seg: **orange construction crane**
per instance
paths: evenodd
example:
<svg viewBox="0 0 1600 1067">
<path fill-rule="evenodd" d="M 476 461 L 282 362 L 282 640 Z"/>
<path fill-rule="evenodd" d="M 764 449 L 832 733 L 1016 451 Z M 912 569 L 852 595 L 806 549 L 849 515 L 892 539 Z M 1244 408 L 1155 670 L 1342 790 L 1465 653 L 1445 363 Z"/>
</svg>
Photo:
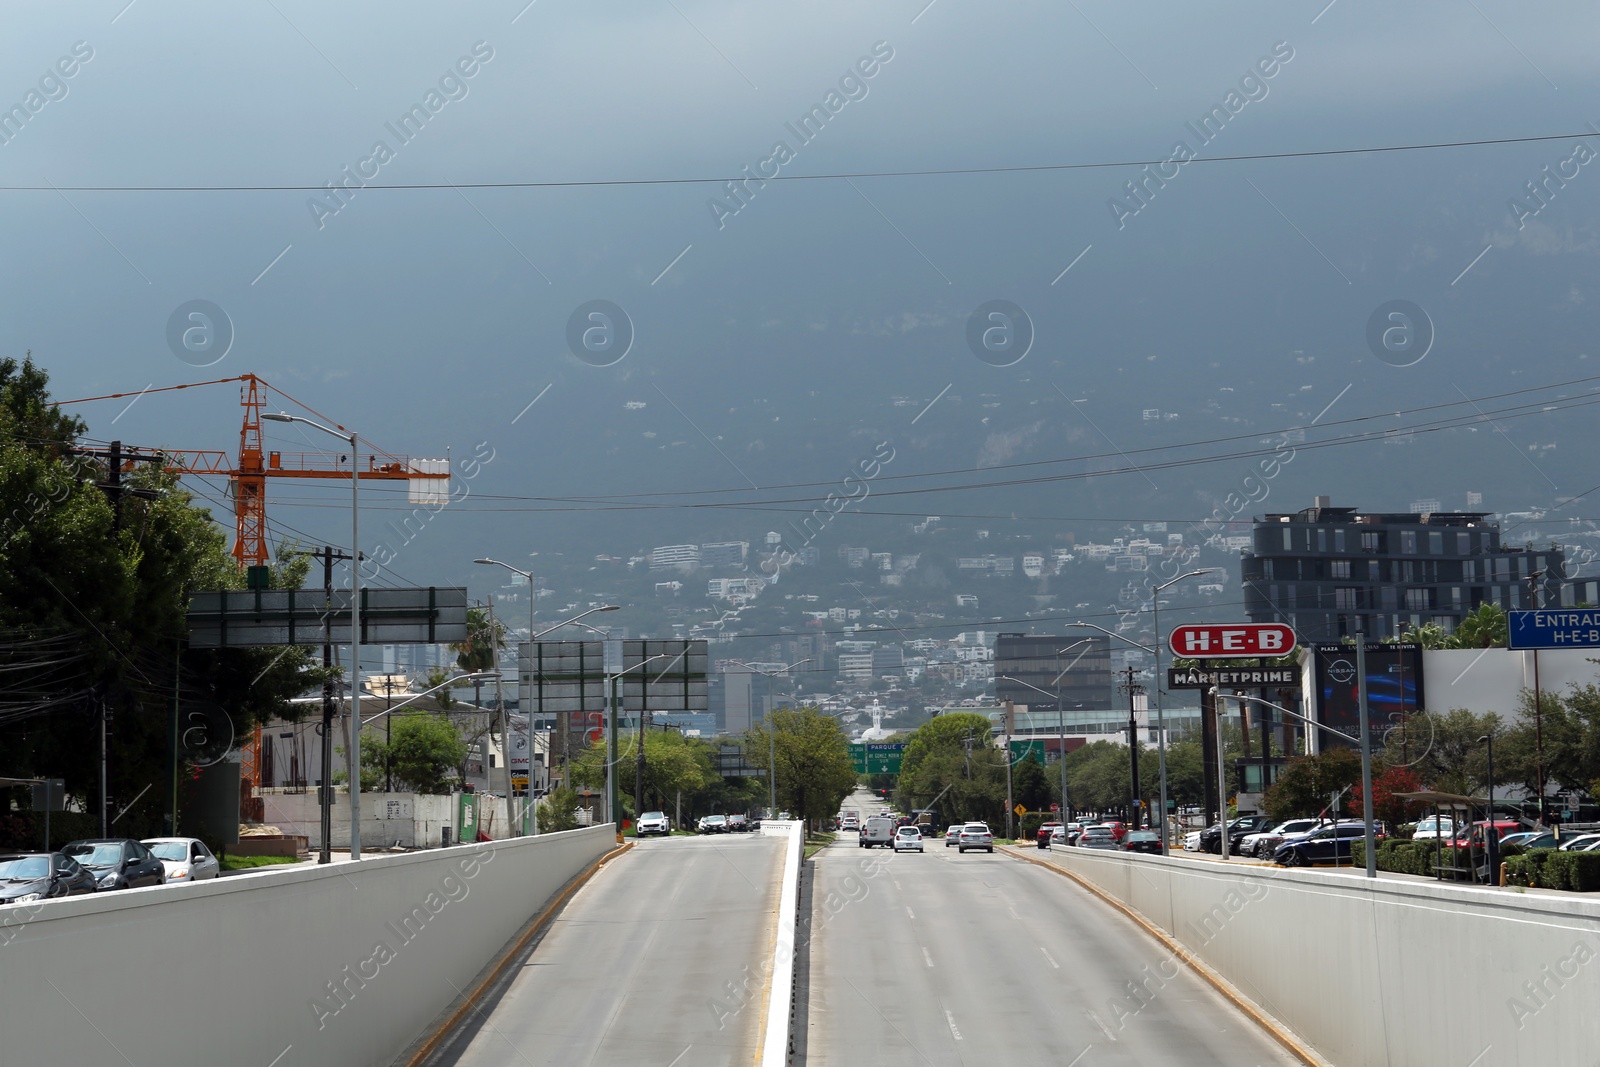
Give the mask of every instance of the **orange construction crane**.
<svg viewBox="0 0 1600 1067">
<path fill-rule="evenodd" d="M 238 377 L 59 402 L 64 405 L 158 393 L 233 382 L 242 382 L 240 393 L 244 414 L 237 458 L 216 450 L 162 449 L 169 460 L 166 469 L 175 473 L 227 476 L 230 480 L 235 511 L 236 537 L 232 552 L 241 569 L 266 566 L 269 559 L 266 525 L 266 486 L 268 478 L 349 479 L 348 456 L 327 467 L 325 453 L 264 452 L 261 436 L 261 413 L 268 388 L 341 431 L 346 428 L 250 373 Z M 448 460 L 425 460 L 393 455 L 368 445 L 368 467 L 356 475 L 363 480 L 405 481 L 409 484 L 409 497 L 412 503 L 438 502 L 448 497 L 450 473 Z"/>
</svg>

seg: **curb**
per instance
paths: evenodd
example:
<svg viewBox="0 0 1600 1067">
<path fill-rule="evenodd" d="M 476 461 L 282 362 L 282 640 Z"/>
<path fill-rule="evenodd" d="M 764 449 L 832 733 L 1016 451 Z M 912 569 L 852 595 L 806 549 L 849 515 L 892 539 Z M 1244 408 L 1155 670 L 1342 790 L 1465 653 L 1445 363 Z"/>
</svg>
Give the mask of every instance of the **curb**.
<svg viewBox="0 0 1600 1067">
<path fill-rule="evenodd" d="M 1026 855 L 1016 846 L 1007 846 L 1005 851 L 1024 861 L 1057 873 L 1070 879 L 1116 909 L 1134 922 L 1238 1009 L 1287 1051 L 1309 1067 L 1326 1067 L 1328 1062 L 1241 994 L 1224 978 L 1192 954 L 1163 930 L 1141 914 L 1079 875 L 1062 866 Z"/>
</svg>

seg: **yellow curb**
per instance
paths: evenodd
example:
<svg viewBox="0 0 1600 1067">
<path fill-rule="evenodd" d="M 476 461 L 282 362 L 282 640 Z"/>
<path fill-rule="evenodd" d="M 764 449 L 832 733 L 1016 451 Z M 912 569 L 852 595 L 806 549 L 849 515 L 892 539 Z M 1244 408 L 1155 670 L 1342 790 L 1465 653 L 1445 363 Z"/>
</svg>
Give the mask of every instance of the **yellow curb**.
<svg viewBox="0 0 1600 1067">
<path fill-rule="evenodd" d="M 1170 936 L 1139 913 L 1084 878 L 1061 866 L 1028 856 L 1012 846 L 1007 851 L 1016 853 L 1018 858 L 1069 878 L 1115 908 L 1138 925 L 1186 964 L 1220 994 L 1253 1021 L 1274 1040 L 1308 1067 L 1326 1067 L 1327 1061 L 1317 1055 L 1248 1000 L 1235 991 L 1227 981 L 1191 954 Z"/>
<path fill-rule="evenodd" d="M 565 904 L 568 899 L 608 862 L 634 847 L 633 842 L 626 842 L 598 859 L 573 879 L 527 927 L 510 948 L 503 951 L 499 961 L 471 992 L 465 995 L 463 1002 L 423 1045 L 407 1063 L 407 1067 L 420 1067 L 437 1049 L 442 1040 L 456 1029 L 462 1019 L 488 987 L 497 980 L 510 962 L 544 926 L 555 912 Z"/>
</svg>

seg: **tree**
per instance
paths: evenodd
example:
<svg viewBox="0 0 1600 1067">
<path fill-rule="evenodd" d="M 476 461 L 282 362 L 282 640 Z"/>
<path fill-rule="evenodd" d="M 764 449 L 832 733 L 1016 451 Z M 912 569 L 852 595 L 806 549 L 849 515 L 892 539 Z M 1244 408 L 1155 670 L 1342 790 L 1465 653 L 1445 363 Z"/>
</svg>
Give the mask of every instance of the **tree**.
<svg viewBox="0 0 1600 1067">
<path fill-rule="evenodd" d="M 550 790 L 539 804 L 536 813 L 537 823 L 541 834 L 576 829 L 580 824 L 576 813 L 580 805 L 580 799 L 576 791 L 570 787 L 565 786 Z"/>
<path fill-rule="evenodd" d="M 1022 760 L 1016 762 L 1012 769 L 1012 795 L 1015 802 L 1022 804 L 1029 812 L 1047 811 L 1055 795 L 1044 768 L 1031 750 Z"/>
<path fill-rule="evenodd" d="M 1379 762 L 1391 766 L 1411 765 L 1422 783 L 1438 791 L 1468 795 L 1482 789 L 1486 781 L 1487 748 L 1477 738 L 1501 733 L 1501 717 L 1492 713 L 1479 714 L 1463 709 L 1453 709 L 1444 714 L 1416 711 L 1407 716 L 1404 748 L 1398 734 L 1390 736 L 1376 757 Z M 1517 765 L 1516 753 L 1502 750 L 1496 756 L 1514 757 L 1507 762 L 1496 761 L 1509 770 Z M 1496 768 L 1504 781 L 1509 777 L 1501 768 Z"/>
<path fill-rule="evenodd" d="M 770 753 L 775 755 L 778 805 L 810 823 L 820 823 L 834 816 L 844 799 L 854 790 L 857 780 L 849 754 L 847 737 L 835 719 L 810 706 L 797 709 L 779 709 L 770 713 L 766 723 L 759 724 L 745 735 L 745 758 L 750 764 L 772 772 Z M 772 730 L 770 743 L 767 731 Z"/>
<path fill-rule="evenodd" d="M 1339 746 L 1329 748 L 1317 755 L 1297 757 L 1288 761 L 1281 776 L 1265 794 L 1263 805 L 1269 815 L 1278 820 L 1321 815 L 1329 806 L 1334 794 L 1357 785 L 1361 775 L 1360 755 L 1352 749 Z"/>
<path fill-rule="evenodd" d="M 95 747 L 83 741 L 98 734 L 102 714 L 111 721 L 108 764 L 110 797 L 125 804 L 116 829 L 136 837 L 164 831 L 166 789 L 146 787 L 171 781 L 170 724 L 176 691 L 182 757 L 194 764 L 214 763 L 259 724 L 277 715 L 294 721 L 305 711 L 287 700 L 324 679 L 307 648 L 188 649 L 188 600 L 198 589 L 242 589 L 245 579 L 227 552 L 223 532 L 170 475 L 148 464 L 121 474 L 122 491 L 115 501 L 100 487 L 108 483 L 104 461 L 72 452 L 84 425 L 51 405 L 45 373 L 31 363 L 0 359 L 0 660 L 11 677 L 30 680 L 40 688 L 11 684 L 0 701 L 0 774 L 18 777 L 60 777 L 84 814 L 79 829 L 98 831 L 100 795 Z M 268 574 L 272 589 L 301 586 L 309 563 L 284 545 Z M 38 843 L 32 831 L 20 845 Z"/>
<path fill-rule="evenodd" d="M 1391 767 L 1375 775 L 1373 781 L 1373 817 L 1393 825 L 1412 821 L 1424 806 L 1420 802 L 1404 800 L 1394 794 L 1421 791 L 1422 785 L 1421 780 L 1413 769 L 1404 767 Z M 1351 790 L 1349 810 L 1355 814 L 1363 811 L 1363 790 L 1358 780 Z"/>
<path fill-rule="evenodd" d="M 385 741 L 381 735 L 364 732 L 361 748 L 364 780 L 367 763 L 376 768 L 386 768 L 401 791 L 429 794 L 449 793 L 460 782 L 458 769 L 466 755 L 466 745 L 453 724 L 441 715 L 425 712 L 415 712 L 395 715 L 390 740 Z"/>
</svg>

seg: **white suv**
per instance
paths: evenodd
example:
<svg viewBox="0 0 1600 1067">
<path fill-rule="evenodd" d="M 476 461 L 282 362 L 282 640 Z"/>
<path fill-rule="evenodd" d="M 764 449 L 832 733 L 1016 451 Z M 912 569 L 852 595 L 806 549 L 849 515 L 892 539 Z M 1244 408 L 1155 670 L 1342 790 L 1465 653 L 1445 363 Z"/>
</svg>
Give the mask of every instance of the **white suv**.
<svg viewBox="0 0 1600 1067">
<path fill-rule="evenodd" d="M 670 820 L 662 811 L 645 812 L 638 818 L 636 826 L 636 836 L 641 837 L 653 835 L 664 836 L 670 836 Z"/>
<path fill-rule="evenodd" d="M 919 829 L 915 826 L 902 826 L 897 829 L 891 846 L 895 852 L 912 850 L 920 852 L 924 852 L 923 838 Z"/>
</svg>

